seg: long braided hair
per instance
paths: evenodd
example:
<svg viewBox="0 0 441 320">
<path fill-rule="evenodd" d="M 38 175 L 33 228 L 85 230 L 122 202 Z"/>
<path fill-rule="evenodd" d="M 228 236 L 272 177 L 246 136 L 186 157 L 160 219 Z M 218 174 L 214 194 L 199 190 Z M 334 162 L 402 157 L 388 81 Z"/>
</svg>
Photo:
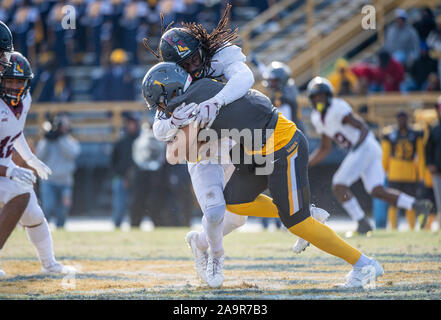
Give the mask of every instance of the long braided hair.
<svg viewBox="0 0 441 320">
<path fill-rule="evenodd" d="M 220 50 L 232 45 L 232 42 L 238 38 L 238 27 L 234 30 L 229 29 L 227 26 L 229 22 L 229 15 L 231 7 L 231 4 L 227 4 L 224 12 L 215 29 L 210 34 L 201 24 L 191 23 L 186 23 L 182 22 L 181 24 L 185 32 L 197 39 L 200 42 L 203 56 L 201 57 L 202 61 L 202 70 L 203 77 L 210 77 L 209 71 L 211 68 L 212 57 Z M 144 46 L 160 61 L 163 61 L 159 48 L 156 53 L 150 46 L 147 39 L 145 37 L 143 41 Z M 170 29 L 174 22 L 172 22 L 164 29 L 163 19 L 164 20 L 163 14 L 161 12 L 161 36 Z"/>
</svg>

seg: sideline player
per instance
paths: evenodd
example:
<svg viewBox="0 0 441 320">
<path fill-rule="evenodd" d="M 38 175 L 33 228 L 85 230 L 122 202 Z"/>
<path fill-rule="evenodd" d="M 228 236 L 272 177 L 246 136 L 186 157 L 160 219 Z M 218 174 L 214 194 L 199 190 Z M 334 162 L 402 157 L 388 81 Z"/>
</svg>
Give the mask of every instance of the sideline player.
<svg viewBox="0 0 441 320">
<path fill-rule="evenodd" d="M 407 113 L 401 111 L 396 114 L 397 127 L 383 136 L 381 143 L 382 151 L 382 161 L 384 169 L 387 175 L 388 187 L 395 189 L 415 197 L 417 189 L 417 182 L 423 171 L 424 151 L 423 132 L 415 130 L 409 127 Z M 388 211 L 388 218 L 391 230 L 396 230 L 398 226 L 398 209 L 390 204 Z M 415 210 L 406 210 L 405 214 L 410 230 L 415 229 L 416 215 Z"/>
<path fill-rule="evenodd" d="M 29 166 L 35 169 L 40 178 L 46 179 L 52 171 L 32 153 L 25 139 L 23 132 L 27 115 L 31 105 L 31 97 L 29 90 L 33 74 L 28 60 L 18 52 L 12 52 L 10 64 L 4 72 L 1 78 L 0 91 L 1 98 L 0 104 L 0 203 L 5 204 L 0 216 L 0 221 L 7 220 L 8 231 L 11 233 L 17 222 L 25 228 L 30 242 L 34 245 L 41 263 L 43 273 L 64 273 L 75 272 L 75 268 L 63 265 L 55 260 L 52 240 L 48 224 L 40 207 L 35 193 L 33 189 L 33 184 L 36 179 L 32 171 L 15 165 L 11 158 L 13 149 L 15 149 Z M 0 230 L 1 248 L 9 235 Z M 13 211 L 13 217 L 6 217 Z"/>
<path fill-rule="evenodd" d="M 363 234 L 372 230 L 371 224 L 357 200 L 350 190 L 351 185 L 361 178 L 365 189 L 372 197 L 381 199 L 396 207 L 408 210 L 414 210 L 427 216 L 433 205 L 429 200 L 417 200 L 413 197 L 403 192 L 383 187 L 385 175 L 382 163 L 382 149 L 367 126 L 359 117 L 354 116 L 352 109 L 348 103 L 341 99 L 333 97 L 333 87 L 327 79 L 320 77 L 316 77 L 308 83 L 307 94 L 313 106 L 313 110 L 311 114 L 311 121 L 317 132 L 322 135 L 319 147 L 312 154 L 309 160 L 309 167 L 316 165 L 326 158 L 332 149 L 332 140 L 349 152 L 332 178 L 332 188 L 338 200 L 352 219 L 358 222 L 357 232 Z"/>
<path fill-rule="evenodd" d="M 256 90 L 249 90 L 245 96 L 221 108 L 210 129 L 216 137 L 230 136 L 253 160 L 257 159 L 257 155 L 261 155 L 265 161 L 265 166 L 255 160 L 252 164 L 234 163 L 237 167 L 224 190 L 225 200 L 229 211 L 239 214 L 245 214 L 263 191 L 269 188 L 281 219 L 290 232 L 306 240 L 325 252 L 341 258 L 353 266 L 343 287 L 362 287 L 367 281 L 375 279 L 383 274 L 383 267 L 373 258 L 369 258 L 343 240 L 330 228 L 311 217 L 309 200 L 308 161 L 308 143 L 302 132 L 297 129 L 294 123 L 288 120 L 275 109 L 268 98 Z M 199 103 L 221 91 L 225 85 L 211 79 L 201 79 L 189 85 L 187 72 L 174 63 L 159 63 L 149 70 L 143 80 L 143 95 L 150 110 L 158 108 L 166 113 L 170 113 L 183 103 Z M 256 144 L 257 136 L 253 136 L 254 141 L 250 144 L 244 143 L 239 136 L 229 135 L 230 130 L 250 130 L 255 133 L 254 129 L 263 134 L 261 144 Z M 193 145 L 194 141 L 184 141 L 185 145 Z M 191 125 L 184 128 L 189 131 L 195 127 Z M 263 170 L 257 174 L 258 168 Z"/>
</svg>

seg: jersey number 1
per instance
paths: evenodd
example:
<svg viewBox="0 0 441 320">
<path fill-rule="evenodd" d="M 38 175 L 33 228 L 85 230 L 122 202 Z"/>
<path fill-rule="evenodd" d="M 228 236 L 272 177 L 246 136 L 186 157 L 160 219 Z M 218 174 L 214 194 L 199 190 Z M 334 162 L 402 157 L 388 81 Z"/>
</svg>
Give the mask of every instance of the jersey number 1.
<svg viewBox="0 0 441 320">
<path fill-rule="evenodd" d="M 13 150 L 13 142 L 20 136 L 22 132 L 21 132 L 15 136 L 11 139 L 11 137 L 9 136 L 5 137 L 4 139 L 0 141 L 0 158 L 7 158 L 12 154 Z"/>
</svg>

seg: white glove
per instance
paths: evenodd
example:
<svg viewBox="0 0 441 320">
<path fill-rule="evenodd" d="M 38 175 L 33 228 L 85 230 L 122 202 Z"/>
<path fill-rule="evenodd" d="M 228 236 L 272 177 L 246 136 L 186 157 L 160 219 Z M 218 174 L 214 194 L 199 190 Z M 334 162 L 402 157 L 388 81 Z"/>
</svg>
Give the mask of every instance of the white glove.
<svg viewBox="0 0 441 320">
<path fill-rule="evenodd" d="M 196 117 L 195 126 L 196 128 L 199 124 L 201 128 L 207 127 L 205 128 L 210 128 L 216 117 L 222 104 L 215 97 L 210 99 L 199 104 L 196 111 Z"/>
<path fill-rule="evenodd" d="M 194 112 L 197 106 L 197 104 L 193 103 L 186 105 L 185 102 L 184 102 L 174 110 L 171 119 L 171 124 L 175 127 L 180 129 L 186 126 L 191 122 L 195 120 L 196 116 L 195 116 Z"/>
<path fill-rule="evenodd" d="M 31 186 L 36 182 L 36 178 L 33 171 L 25 168 L 19 167 L 9 167 L 6 171 L 6 177 L 10 178 L 12 180 L 16 181 L 25 185 L 29 185 Z"/>
<path fill-rule="evenodd" d="M 41 179 L 46 180 L 48 179 L 48 175 L 52 174 L 52 172 L 50 168 L 36 157 L 35 156 L 26 161 L 26 162 L 28 165 L 36 170 L 38 175 Z"/>
</svg>

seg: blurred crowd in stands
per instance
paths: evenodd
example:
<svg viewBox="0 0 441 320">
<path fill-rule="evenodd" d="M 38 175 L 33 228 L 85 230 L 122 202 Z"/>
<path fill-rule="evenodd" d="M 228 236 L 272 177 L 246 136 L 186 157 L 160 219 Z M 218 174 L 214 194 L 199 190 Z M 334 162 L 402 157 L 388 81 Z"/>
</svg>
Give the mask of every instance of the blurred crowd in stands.
<svg viewBox="0 0 441 320">
<path fill-rule="evenodd" d="M 117 86 L 122 82 L 126 90 L 120 90 L 122 96 L 108 97 L 108 100 L 133 100 L 134 96 L 131 91 L 133 84 L 123 71 L 133 65 L 147 64 L 150 57 L 141 43 L 144 37 L 155 38 L 160 37 L 160 12 L 164 13 L 164 22 L 166 26 L 173 21 L 178 25 L 181 21 L 202 23 L 207 29 L 214 27 L 214 22 L 218 21 L 227 1 L 223 0 L 3 0 L 0 9 L 0 20 L 6 23 L 13 33 L 15 50 L 19 51 L 29 59 L 36 75 L 32 86 L 34 101 L 46 102 L 51 101 L 62 102 L 71 100 L 71 87 L 66 76 L 66 66 L 102 66 L 105 70 L 102 76 L 106 84 L 101 83 L 102 87 L 109 84 Z M 231 13 L 234 21 L 236 2 L 256 8 L 258 12 L 267 9 L 271 0 L 228 0 L 233 6 Z M 92 97 L 102 101 L 103 95 L 98 92 Z M 63 19 L 69 25 L 75 29 L 63 28 Z M 74 12 L 75 16 L 69 16 Z"/>
<path fill-rule="evenodd" d="M 366 94 L 372 92 L 383 92 L 436 91 L 440 91 L 441 67 L 441 17 L 436 18 L 433 12 L 430 8 L 425 7 L 418 10 L 418 16 L 412 21 L 404 9 L 396 9 L 394 22 L 385 29 L 384 47 L 373 57 L 365 61 L 349 65 L 347 61 L 343 59 L 337 60 L 333 71 L 328 77 L 339 95 Z"/>
</svg>

